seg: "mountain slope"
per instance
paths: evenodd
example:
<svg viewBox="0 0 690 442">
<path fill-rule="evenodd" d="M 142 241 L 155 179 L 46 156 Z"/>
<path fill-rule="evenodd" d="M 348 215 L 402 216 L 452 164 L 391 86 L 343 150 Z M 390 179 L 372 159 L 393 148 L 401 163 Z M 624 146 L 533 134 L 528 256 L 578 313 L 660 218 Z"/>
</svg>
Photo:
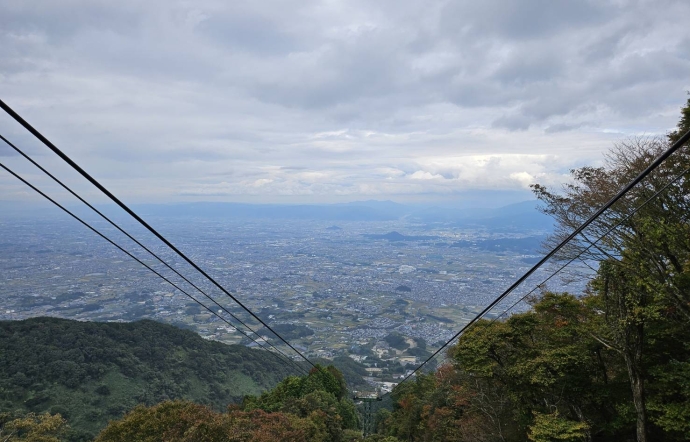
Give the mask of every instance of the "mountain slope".
<svg viewBox="0 0 690 442">
<path fill-rule="evenodd" d="M 14 410 L 61 413 L 73 428 L 69 440 L 89 440 L 111 419 L 116 419 L 139 403 L 151 405 L 167 399 L 188 399 L 223 411 L 229 403 L 237 403 L 246 395 L 255 395 L 272 388 L 288 374 L 297 374 L 293 368 L 267 352 L 205 340 L 193 332 L 147 320 L 130 323 L 108 323 L 82 322 L 53 318 L 34 318 L 22 321 L 0 321 L 0 412 Z"/>
</svg>

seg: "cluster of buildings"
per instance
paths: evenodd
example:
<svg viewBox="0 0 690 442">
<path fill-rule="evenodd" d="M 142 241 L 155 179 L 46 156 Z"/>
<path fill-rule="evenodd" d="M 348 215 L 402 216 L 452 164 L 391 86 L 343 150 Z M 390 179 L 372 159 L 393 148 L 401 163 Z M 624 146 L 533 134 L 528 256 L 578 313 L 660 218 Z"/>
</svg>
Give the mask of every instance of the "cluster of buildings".
<svg viewBox="0 0 690 442">
<path fill-rule="evenodd" d="M 156 219 L 156 224 L 179 247 L 261 318 L 272 324 L 298 324 L 307 326 L 315 333 L 290 340 L 309 355 L 328 358 L 345 355 L 366 366 L 369 380 L 384 389 L 421 360 L 419 354 L 391 349 L 383 339 L 392 332 L 426 343 L 430 350 L 442 343 L 529 267 L 522 255 L 450 246 L 459 239 L 482 239 L 487 233 L 436 226 L 432 232 L 400 222 L 347 222 L 332 230 L 325 222 L 289 221 L 232 221 L 214 219 L 191 223 Z M 51 315 L 83 320 L 122 321 L 150 318 L 194 329 L 205 338 L 230 343 L 255 344 L 189 298 L 99 238 L 72 222 L 52 220 L 49 230 L 40 219 L 34 222 L 0 220 L 0 267 L 3 277 L 0 281 L 0 319 L 20 319 L 32 316 Z M 152 239 L 144 236 L 143 240 L 209 295 L 256 330 L 262 328 L 218 290 L 188 268 Z M 237 322 L 150 256 L 110 232 L 116 240 L 233 325 Z M 371 238 L 368 234 L 394 231 L 433 234 L 433 239 L 402 241 Z M 352 346 L 367 347 L 367 355 L 352 353 Z M 249 333 L 260 344 L 270 337 Z"/>
</svg>

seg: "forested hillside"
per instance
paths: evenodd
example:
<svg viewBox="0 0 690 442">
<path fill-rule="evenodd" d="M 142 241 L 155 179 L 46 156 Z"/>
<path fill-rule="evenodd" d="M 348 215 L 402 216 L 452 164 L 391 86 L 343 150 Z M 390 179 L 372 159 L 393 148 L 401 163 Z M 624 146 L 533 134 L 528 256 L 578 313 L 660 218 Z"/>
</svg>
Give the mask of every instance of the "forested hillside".
<svg viewBox="0 0 690 442">
<path fill-rule="evenodd" d="M 531 309 L 499 321 L 482 321 L 468 330 L 448 353 L 448 363 L 434 373 L 417 377 L 414 381 L 401 384 L 393 391 L 394 411 L 378 413 L 378 433 L 412 441 L 685 441 L 690 440 L 690 231 L 690 153 L 685 145 L 564 249 L 558 257 L 563 262 L 578 258 L 598 265 L 585 293 L 570 294 L 544 290 L 530 301 Z M 558 226 L 546 246 L 553 246 L 570 233 L 690 129 L 690 99 L 677 128 L 668 138 L 634 138 L 612 148 L 603 167 L 584 167 L 572 171 L 572 182 L 559 191 L 535 184 L 534 191 Z"/>
<path fill-rule="evenodd" d="M 207 405 L 216 410 L 225 410 L 228 404 L 241 402 L 245 395 L 255 395 L 274 387 L 287 376 L 295 373 L 294 368 L 267 352 L 205 340 L 193 332 L 147 320 L 130 323 L 107 323 L 81 322 L 52 318 L 35 318 L 22 321 L 0 321 L 0 411 L 23 411 L 60 413 L 70 424 L 69 440 L 91 440 L 109 420 L 119 418 L 138 404 L 152 405 L 168 399 L 185 399 Z"/>
<path fill-rule="evenodd" d="M 333 366 L 323 367 L 316 364 L 305 377 L 291 376 L 282 381 L 276 388 L 259 396 L 248 396 L 238 405 L 228 407 L 227 412 L 216 412 L 206 407 L 189 402 L 177 401 L 168 401 L 152 407 L 138 407 L 118 421 L 111 422 L 97 438 L 96 442 L 155 441 L 189 441 L 222 442 L 242 441 L 263 442 L 285 441 L 298 442 L 347 442 L 361 439 L 355 407 L 348 395 L 346 384 L 340 372 Z"/>
<path fill-rule="evenodd" d="M 279 441 L 302 442 L 353 442 L 362 440 L 355 406 L 349 397 L 346 383 L 341 373 L 333 365 L 325 366 L 314 365 L 306 376 L 288 376 L 273 389 L 258 396 L 249 395 L 244 397 L 241 403 L 228 406 L 224 411 L 214 410 L 209 406 L 186 400 L 167 400 L 152 406 L 138 405 L 120 419 L 111 420 L 96 438 L 94 442 L 170 442 L 174 441 L 223 442 L 270 442 Z M 3 442 L 59 442 L 70 435 L 70 427 L 60 414 L 41 413 L 0 413 L 0 436 Z"/>
</svg>

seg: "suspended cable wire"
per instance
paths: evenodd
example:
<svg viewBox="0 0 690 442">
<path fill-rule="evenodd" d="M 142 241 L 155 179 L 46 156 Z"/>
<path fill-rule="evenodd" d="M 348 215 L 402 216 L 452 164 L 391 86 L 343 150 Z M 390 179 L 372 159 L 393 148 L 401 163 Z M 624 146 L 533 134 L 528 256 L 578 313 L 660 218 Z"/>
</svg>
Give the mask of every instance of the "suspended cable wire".
<svg viewBox="0 0 690 442">
<path fill-rule="evenodd" d="M 600 236 L 586 248 L 581 251 L 574 257 L 568 261 L 527 293 L 521 297 L 514 303 L 491 321 L 492 324 L 505 314 L 513 309 L 517 305 L 538 289 L 543 286 L 551 279 L 559 273 L 566 267 L 576 260 L 593 247 L 601 240 L 614 231 L 618 227 L 629 219 L 643 208 L 650 202 L 661 194 L 665 190 L 684 176 L 690 172 L 690 168 L 688 168 L 675 177 L 646 200 L 639 206 L 626 216 L 611 227 L 603 234 Z M 594 269 L 588 265 L 593 271 Z"/>
<path fill-rule="evenodd" d="M 143 244 L 123 229 L 117 224 L 75 192 L 34 160 L 14 144 L 0 134 L 0 138 L 22 156 L 58 184 L 105 220 L 147 252 L 202 294 L 208 299 L 255 335 L 259 336 L 257 332 L 231 312 L 220 304 L 203 290 L 193 283 L 178 271 Z M 265 340 L 266 343 L 276 350 L 279 351 L 270 341 Z"/>
<path fill-rule="evenodd" d="M 7 105 L 3 100 L 0 100 L 0 107 L 9 115 L 51 150 L 102 192 L 120 207 L 171 249 L 208 280 L 264 326 L 268 330 L 278 337 L 284 343 L 305 361 L 314 368 L 317 368 L 312 362 L 257 315 L 247 307 L 206 272 L 184 253 L 181 251 L 162 235 L 107 189 L 44 136 Z"/>
<path fill-rule="evenodd" d="M 195 298 L 164 276 L 132 254 L 73 213 L 56 201 L 0 162 L 0 167 L 22 182 L 76 220 L 86 227 L 130 257 L 182 293 L 200 305 L 212 314 L 220 319 L 228 325 L 241 333 L 259 346 L 265 349 L 261 344 L 221 316 Z M 289 361 L 306 374 L 306 370 L 283 353 L 276 349 L 280 354 L 272 352 L 268 352 L 274 354 L 280 358 Z"/>
<path fill-rule="evenodd" d="M 684 145 L 690 138 L 690 131 L 688 131 L 659 156 L 646 168 L 640 173 L 569 235 L 558 244 L 537 263 L 472 319 L 421 364 L 404 378 L 398 385 L 402 384 L 424 367 L 429 362 L 473 325 L 490 311 L 520 285 L 530 276 L 569 242 L 583 231 L 587 227 L 639 183 L 670 156 Z"/>
</svg>

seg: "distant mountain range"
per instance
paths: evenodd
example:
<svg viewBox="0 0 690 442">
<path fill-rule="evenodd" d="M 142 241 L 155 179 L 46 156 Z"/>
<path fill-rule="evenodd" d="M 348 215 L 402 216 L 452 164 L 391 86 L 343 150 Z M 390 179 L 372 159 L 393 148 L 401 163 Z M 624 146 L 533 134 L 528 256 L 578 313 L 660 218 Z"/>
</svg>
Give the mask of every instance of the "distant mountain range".
<svg viewBox="0 0 690 442">
<path fill-rule="evenodd" d="M 479 227 L 491 230 L 504 230 L 508 229 L 523 230 L 551 230 L 553 226 L 553 220 L 539 211 L 540 203 L 536 200 L 530 200 L 493 209 L 482 208 L 461 210 L 441 207 L 431 208 L 413 213 L 410 218 L 416 221 L 430 223 L 446 223 L 461 227 Z"/>
<path fill-rule="evenodd" d="M 158 204 L 138 205 L 133 208 L 143 216 L 186 217 L 244 219 L 277 219 L 312 220 L 369 221 L 388 221 L 401 218 L 408 210 L 406 206 L 390 202 L 377 202 L 373 204 L 369 202 L 338 204 L 305 205 L 253 204 L 201 202 L 197 203 L 165 204 Z"/>
<path fill-rule="evenodd" d="M 538 200 L 530 200 L 495 208 L 462 208 L 443 206 L 412 204 L 401 204 L 390 201 L 377 201 L 371 200 L 337 204 L 290 205 L 208 202 L 132 205 L 133 209 L 144 218 L 159 217 L 183 219 L 198 218 L 221 218 L 241 220 L 307 220 L 333 222 L 358 221 L 391 221 L 402 220 L 431 225 L 440 223 L 461 228 L 482 228 L 492 230 L 551 230 L 553 225 L 551 218 L 538 211 Z M 21 205 L 0 201 L 0 216 L 6 217 L 37 218 L 50 219 L 54 214 L 53 209 Z M 114 206 L 102 205 L 101 208 L 107 213 L 112 213 L 116 219 L 122 215 L 119 210 L 112 210 Z M 73 209 L 78 214 L 88 213 L 88 209 L 76 205 Z M 326 229 L 333 231 L 340 229 L 339 225 L 332 225 Z"/>
<path fill-rule="evenodd" d="M 384 221 L 405 220 L 424 223 L 442 223 L 462 227 L 481 227 L 491 229 L 550 230 L 553 225 L 551 218 L 538 211 L 538 200 L 530 200 L 493 209 L 480 208 L 474 209 L 464 209 L 435 206 L 409 205 L 386 201 L 364 201 L 339 204 L 291 205 L 228 203 L 213 203 L 209 202 L 170 204 L 151 204 L 135 206 L 135 210 L 145 217 L 152 216 L 179 218 L 197 217 L 202 218 L 257 219 L 280 219 L 334 221 Z M 339 226 L 331 226 L 329 230 L 337 230 Z M 397 240 L 406 240 L 402 237 Z"/>
</svg>

